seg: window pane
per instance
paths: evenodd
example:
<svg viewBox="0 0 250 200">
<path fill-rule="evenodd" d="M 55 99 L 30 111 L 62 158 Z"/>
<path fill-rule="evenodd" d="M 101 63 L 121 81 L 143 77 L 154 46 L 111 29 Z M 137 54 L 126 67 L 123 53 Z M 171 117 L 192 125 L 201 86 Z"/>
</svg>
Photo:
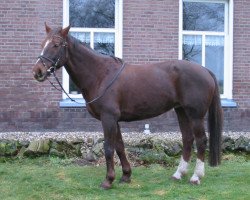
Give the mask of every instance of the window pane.
<svg viewBox="0 0 250 200">
<path fill-rule="evenodd" d="M 183 59 L 184 59 L 195 62 L 197 63 L 202 64 L 202 38 L 201 36 L 191 35 L 184 35 L 183 38 Z"/>
<path fill-rule="evenodd" d="M 72 94 L 81 94 L 80 89 L 75 85 L 70 77 L 69 78 L 69 93 Z"/>
<path fill-rule="evenodd" d="M 205 64 L 206 68 L 210 69 L 216 76 L 217 79 L 219 83 L 220 93 L 224 93 L 224 49 L 224 36 L 206 36 L 205 49 Z"/>
<path fill-rule="evenodd" d="M 76 27 L 95 28 L 114 28 L 115 22 L 115 0 L 70 0 L 69 3 L 69 20 L 72 27 Z"/>
<path fill-rule="evenodd" d="M 78 39 L 85 44 L 90 47 L 90 33 L 84 32 L 70 32 L 70 34 L 74 37 Z"/>
<path fill-rule="evenodd" d="M 224 30 L 224 22 L 225 4 L 223 3 L 216 3 L 190 2 L 183 2 L 183 30 L 204 31 L 214 31 L 223 32 Z"/>
<path fill-rule="evenodd" d="M 100 53 L 110 55 L 115 55 L 114 49 L 115 39 L 115 34 L 113 33 L 94 33 L 94 49 L 96 50 Z"/>
</svg>

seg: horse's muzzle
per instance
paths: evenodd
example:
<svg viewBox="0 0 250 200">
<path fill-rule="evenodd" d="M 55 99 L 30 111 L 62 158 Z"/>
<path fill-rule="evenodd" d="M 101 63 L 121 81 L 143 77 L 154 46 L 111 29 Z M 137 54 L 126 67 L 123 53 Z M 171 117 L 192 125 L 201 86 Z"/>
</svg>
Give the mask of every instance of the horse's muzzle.
<svg viewBox="0 0 250 200">
<path fill-rule="evenodd" d="M 51 74 L 47 71 L 42 70 L 39 68 L 34 68 L 33 71 L 33 75 L 36 80 L 40 82 L 42 82 L 46 80 L 46 78 Z"/>
</svg>

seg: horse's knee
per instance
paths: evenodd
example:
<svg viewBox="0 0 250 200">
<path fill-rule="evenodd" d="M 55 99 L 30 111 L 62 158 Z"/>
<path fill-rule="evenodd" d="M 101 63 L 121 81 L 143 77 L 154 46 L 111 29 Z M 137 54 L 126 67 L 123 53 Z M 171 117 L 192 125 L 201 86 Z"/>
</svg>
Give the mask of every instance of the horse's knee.
<svg viewBox="0 0 250 200">
<path fill-rule="evenodd" d="M 192 146 L 194 141 L 194 137 L 190 137 L 188 138 L 184 138 L 183 141 L 183 145 L 184 151 L 185 149 L 191 151 Z"/>
<path fill-rule="evenodd" d="M 190 160 L 192 148 L 193 143 L 194 139 L 195 138 L 191 137 L 189 138 L 185 138 L 183 141 L 183 151 L 182 155 L 184 160 L 187 162 Z"/>
<path fill-rule="evenodd" d="M 205 134 L 201 137 L 196 137 L 196 142 L 197 148 L 202 147 L 207 145 L 207 136 Z"/>
<path fill-rule="evenodd" d="M 197 154 L 197 158 L 203 161 L 205 160 L 205 153 L 207 145 L 207 138 L 205 134 L 204 136 L 200 138 L 196 138 L 196 142 Z"/>
<path fill-rule="evenodd" d="M 109 141 L 105 140 L 104 143 L 104 148 L 105 156 L 108 157 L 112 157 L 114 153 L 115 148 L 114 150 L 114 144 L 110 143 Z"/>
</svg>

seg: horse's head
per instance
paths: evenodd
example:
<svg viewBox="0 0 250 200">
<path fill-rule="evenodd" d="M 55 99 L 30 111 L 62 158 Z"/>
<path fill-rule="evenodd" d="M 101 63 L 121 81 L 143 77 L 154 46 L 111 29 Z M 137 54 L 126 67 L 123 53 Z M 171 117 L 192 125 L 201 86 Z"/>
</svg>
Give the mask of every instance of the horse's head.
<svg viewBox="0 0 250 200">
<path fill-rule="evenodd" d="M 33 69 L 34 78 L 38 81 L 42 82 L 43 81 L 51 74 L 57 69 L 58 69 L 64 65 L 67 61 L 67 44 L 66 40 L 70 27 L 70 26 L 67 27 L 63 29 L 62 28 L 54 29 L 52 30 L 45 22 L 45 27 L 47 35 L 43 43 L 42 44 L 42 48 L 43 48 L 41 53 L 38 57 L 38 59 Z"/>
</svg>

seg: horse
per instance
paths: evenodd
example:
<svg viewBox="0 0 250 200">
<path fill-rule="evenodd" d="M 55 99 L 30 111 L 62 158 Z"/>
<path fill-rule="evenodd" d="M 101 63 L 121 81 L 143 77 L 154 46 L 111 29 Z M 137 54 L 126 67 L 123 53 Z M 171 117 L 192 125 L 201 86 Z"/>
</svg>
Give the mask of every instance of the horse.
<svg viewBox="0 0 250 200">
<path fill-rule="evenodd" d="M 70 26 L 63 28 L 51 28 L 45 22 L 46 37 L 42 45 L 42 51 L 32 70 L 35 79 L 40 82 L 44 81 L 58 69 L 64 66 L 72 80 L 80 90 L 86 102 L 86 106 L 89 113 L 95 118 L 101 121 L 104 134 L 104 150 L 106 162 L 106 176 L 104 180 L 101 184 L 102 189 L 110 189 L 115 178 L 114 161 L 114 153 L 116 152 L 121 162 L 122 172 L 121 183 L 129 183 L 131 180 L 131 167 L 126 155 L 120 128 L 119 121 L 127 122 L 146 119 L 154 117 L 164 113 L 172 109 L 176 112 L 182 137 L 183 147 L 182 154 L 176 172 L 172 175 L 172 179 L 179 180 L 187 173 L 194 139 L 196 143 L 197 152 L 196 165 L 192 176 L 189 181 L 193 184 L 200 184 L 201 179 L 205 173 L 204 165 L 207 140 L 204 124 L 206 117 L 208 122 L 209 142 L 209 162 L 210 166 L 216 166 L 220 164 L 221 160 L 221 143 L 223 120 L 223 116 L 218 85 L 215 75 L 206 68 L 192 62 L 183 60 L 167 60 L 164 62 L 152 64 L 136 65 L 126 63 L 121 59 L 106 55 L 99 54 L 69 34 Z"/>
</svg>

